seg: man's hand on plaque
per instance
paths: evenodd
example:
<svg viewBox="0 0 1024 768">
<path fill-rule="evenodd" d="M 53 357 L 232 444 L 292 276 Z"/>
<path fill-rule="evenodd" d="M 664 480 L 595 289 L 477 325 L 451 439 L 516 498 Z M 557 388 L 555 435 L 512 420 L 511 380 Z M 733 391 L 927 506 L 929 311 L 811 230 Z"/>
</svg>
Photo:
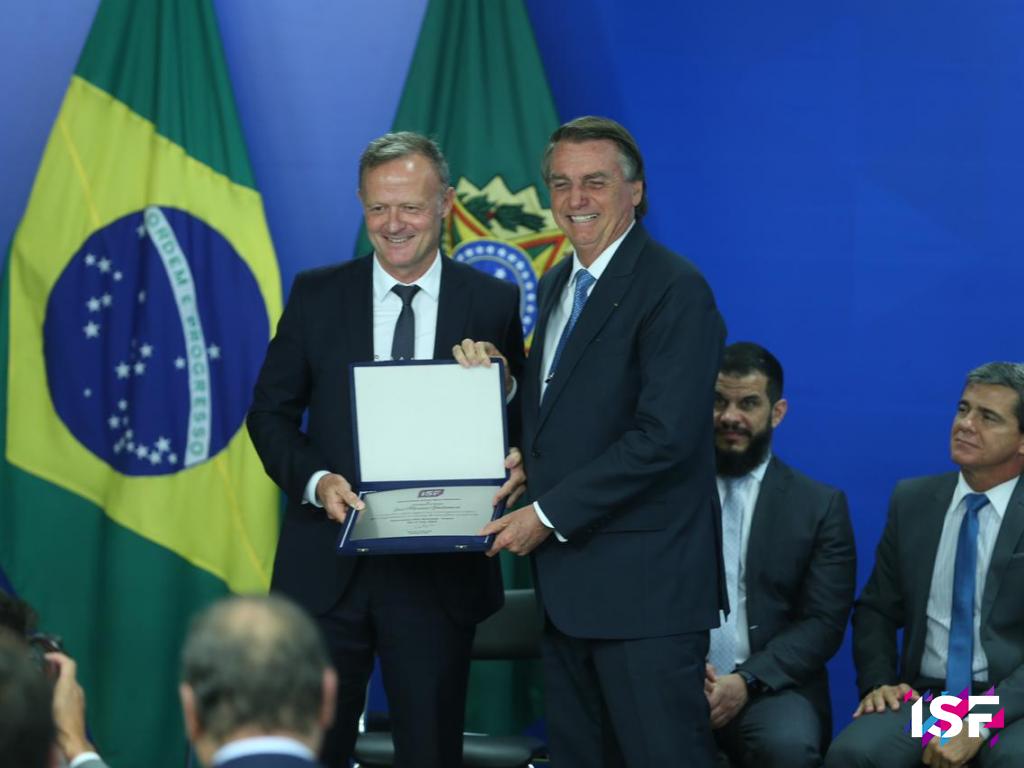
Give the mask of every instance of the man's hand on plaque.
<svg viewBox="0 0 1024 768">
<path fill-rule="evenodd" d="M 317 483 L 316 492 L 317 498 L 323 506 L 329 518 L 343 524 L 350 508 L 360 510 L 366 505 L 352 489 L 350 484 L 342 475 L 330 473 L 323 476 Z"/>
<path fill-rule="evenodd" d="M 505 461 L 505 466 L 509 471 L 509 478 L 501 487 L 495 495 L 491 505 L 496 506 L 502 499 L 506 499 L 506 508 L 511 507 L 524 492 L 526 487 L 526 477 L 522 462 L 522 455 L 518 448 L 511 447 Z"/>
<path fill-rule="evenodd" d="M 504 365 L 505 387 L 506 398 L 513 392 L 513 378 L 509 368 L 507 359 L 500 352 L 493 343 L 484 341 L 475 341 L 466 337 L 460 344 L 453 345 L 453 358 L 462 366 L 467 368 L 477 366 L 489 367 L 492 363 L 492 358 L 500 358 Z"/>
<path fill-rule="evenodd" d="M 492 557 L 504 549 L 514 554 L 522 556 L 527 555 L 552 534 L 552 530 L 541 523 L 532 505 L 527 505 L 506 514 L 502 517 L 487 524 L 481 531 L 481 535 L 496 535 L 487 556 Z"/>
</svg>

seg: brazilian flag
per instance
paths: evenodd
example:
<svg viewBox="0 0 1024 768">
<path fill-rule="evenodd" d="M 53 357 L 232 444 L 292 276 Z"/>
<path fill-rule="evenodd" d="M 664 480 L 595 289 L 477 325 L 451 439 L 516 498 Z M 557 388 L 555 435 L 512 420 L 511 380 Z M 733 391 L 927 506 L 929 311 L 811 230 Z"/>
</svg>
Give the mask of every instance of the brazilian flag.
<svg viewBox="0 0 1024 768">
<path fill-rule="evenodd" d="M 449 162 L 457 199 L 444 226 L 443 243 L 446 254 L 496 277 L 516 283 L 520 290 L 522 323 L 528 347 L 537 318 L 537 282 L 540 276 L 569 252 L 570 242 L 555 224 L 540 170 L 542 153 L 559 122 L 523 0 L 430 0 L 394 123 L 394 130 L 412 130 L 437 139 Z M 475 662 L 471 670 L 466 722 L 468 730 L 510 735 L 534 724 L 543 711 L 539 666 L 536 662 Z M 528 560 L 502 553 L 502 570 L 506 588 L 531 586 Z M 363 239 L 361 254 L 369 251 L 368 243 Z"/>
<path fill-rule="evenodd" d="M 112 765 L 181 766 L 185 751 L 176 691 L 178 653 L 189 615 L 224 592 L 266 592 L 277 535 L 277 491 L 265 476 L 243 424 L 254 381 L 281 306 L 280 276 L 241 134 L 212 4 L 207 0 L 102 0 L 50 136 L 21 222 L 11 243 L 0 309 L 0 441 L 0 564 L 19 596 L 35 606 L 44 629 L 62 635 L 87 692 L 90 728 L 99 748 Z"/>
</svg>

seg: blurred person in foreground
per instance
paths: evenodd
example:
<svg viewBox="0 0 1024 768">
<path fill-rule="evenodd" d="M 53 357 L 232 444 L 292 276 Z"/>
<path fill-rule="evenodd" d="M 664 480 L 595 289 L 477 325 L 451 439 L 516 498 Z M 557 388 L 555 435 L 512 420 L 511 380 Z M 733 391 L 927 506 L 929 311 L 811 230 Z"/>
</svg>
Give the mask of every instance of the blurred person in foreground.
<svg viewBox="0 0 1024 768">
<path fill-rule="evenodd" d="M 186 732 L 201 762 L 210 768 L 312 768 L 319 765 L 315 760 L 326 729 L 333 721 L 337 679 L 316 624 L 299 608 L 283 597 L 250 597 L 222 599 L 199 614 L 193 622 L 183 647 L 180 693 Z"/>
</svg>

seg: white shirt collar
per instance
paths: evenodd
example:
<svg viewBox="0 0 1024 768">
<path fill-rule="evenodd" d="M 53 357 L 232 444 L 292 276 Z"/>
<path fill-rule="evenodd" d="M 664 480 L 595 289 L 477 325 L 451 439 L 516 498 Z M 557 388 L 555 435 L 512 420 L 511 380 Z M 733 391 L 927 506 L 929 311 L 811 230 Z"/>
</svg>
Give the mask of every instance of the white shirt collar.
<svg viewBox="0 0 1024 768">
<path fill-rule="evenodd" d="M 614 255 L 623 241 L 636 224 L 635 219 L 623 234 L 606 248 L 600 254 L 589 267 L 586 267 L 587 271 L 594 277 L 595 281 L 600 278 Z M 576 274 L 578 270 L 584 268 L 577 255 L 574 251 L 573 258 L 573 265 L 570 279 Z"/>
<path fill-rule="evenodd" d="M 442 267 L 441 263 L 442 255 L 439 250 L 433 262 L 424 275 L 410 284 L 419 286 L 421 291 L 437 301 L 439 296 Z M 386 272 L 379 262 L 379 258 L 375 252 L 372 257 L 373 261 L 373 289 L 375 302 L 382 302 L 394 285 L 402 283 Z"/>
<path fill-rule="evenodd" d="M 230 760 L 257 754 L 274 754 L 289 755 L 302 758 L 314 762 L 316 758 L 314 754 L 307 746 L 292 738 L 281 736 L 259 736 L 235 740 L 224 745 L 213 755 L 213 765 L 217 766 Z"/>
<path fill-rule="evenodd" d="M 989 505 L 994 509 L 999 519 L 1003 518 L 1014 490 L 1019 480 L 1019 475 L 984 492 L 989 501 Z M 961 472 L 959 476 L 957 486 L 955 490 L 950 509 L 955 510 L 965 495 L 978 492 L 971 488 Z"/>
</svg>

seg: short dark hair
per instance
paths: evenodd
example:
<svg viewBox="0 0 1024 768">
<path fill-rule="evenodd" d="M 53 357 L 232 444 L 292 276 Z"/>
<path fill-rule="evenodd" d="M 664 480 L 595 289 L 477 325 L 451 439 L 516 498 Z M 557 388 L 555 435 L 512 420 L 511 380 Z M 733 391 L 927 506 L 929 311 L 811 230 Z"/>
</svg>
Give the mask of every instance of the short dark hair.
<svg viewBox="0 0 1024 768">
<path fill-rule="evenodd" d="M 597 116 L 582 116 L 562 125 L 551 135 L 542 159 L 542 179 L 549 184 L 551 157 L 555 147 L 560 142 L 582 143 L 588 141 L 609 140 L 616 144 L 619 156 L 619 162 L 624 178 L 631 182 L 640 181 L 642 185 L 642 194 L 640 202 L 634 207 L 635 218 L 639 221 L 648 211 L 648 200 L 643 158 L 636 141 L 625 127 L 611 119 Z"/>
<path fill-rule="evenodd" d="M 762 346 L 753 342 L 741 341 L 729 345 L 724 349 L 720 367 L 720 374 L 743 376 L 756 372 L 764 374 L 767 379 L 767 393 L 770 403 L 774 405 L 782 397 L 784 380 L 783 368 L 777 358 Z"/>
<path fill-rule="evenodd" d="M 25 602 L 1 589 L 0 590 L 0 627 L 6 628 L 23 637 L 27 635 L 35 629 L 36 623 L 36 615 L 32 608 Z"/>
<path fill-rule="evenodd" d="M 1007 362 L 990 362 L 974 369 L 968 373 L 965 385 L 974 384 L 985 384 L 1003 386 L 1013 389 L 1016 393 L 1018 398 L 1015 412 L 1018 422 L 1019 430 L 1024 432 L 1024 364 Z"/>
<path fill-rule="evenodd" d="M 190 686 L 194 694 L 196 715 L 200 725 L 219 744 L 240 727 L 253 726 L 265 732 L 309 733 L 317 726 L 323 697 L 323 673 L 330 665 L 323 639 L 313 621 L 296 605 L 280 596 L 226 598 L 206 609 L 193 620 L 182 654 L 182 681 Z"/>
<path fill-rule="evenodd" d="M 27 646 L 22 639 L 10 630 L 0 628 L 0 765 L 24 768 L 44 768 L 49 765 L 50 757 L 56 741 L 56 731 L 52 711 L 52 694 L 50 686 L 37 666 L 32 663 Z"/>
<path fill-rule="evenodd" d="M 438 144 L 429 137 L 410 131 L 389 132 L 371 141 L 360 157 L 358 173 L 359 189 L 362 193 L 364 177 L 367 172 L 388 162 L 415 154 L 425 157 L 435 169 L 440 183 L 442 196 L 450 185 L 450 173 L 448 164 Z"/>
</svg>

